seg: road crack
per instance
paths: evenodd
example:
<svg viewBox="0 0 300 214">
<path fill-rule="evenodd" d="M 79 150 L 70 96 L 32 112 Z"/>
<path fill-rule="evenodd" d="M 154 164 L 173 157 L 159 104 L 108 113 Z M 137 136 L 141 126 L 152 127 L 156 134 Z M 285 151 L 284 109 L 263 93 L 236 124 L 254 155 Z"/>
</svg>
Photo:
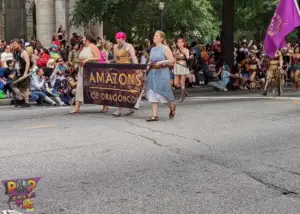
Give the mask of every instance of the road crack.
<svg viewBox="0 0 300 214">
<path fill-rule="evenodd" d="M 281 192 L 282 195 L 286 195 L 287 197 L 287 195 L 295 197 L 300 198 L 300 194 L 295 191 L 292 191 L 275 185 L 264 181 L 260 178 L 257 177 L 249 172 L 247 172 L 243 171 L 242 173 L 246 175 L 250 178 L 262 184 L 268 188 L 271 189 Z"/>
<path fill-rule="evenodd" d="M 148 127 L 142 126 L 135 123 L 127 120 L 121 119 L 123 121 L 140 128 L 145 129 L 146 129 L 155 133 L 158 133 L 171 136 L 176 137 L 182 138 L 182 139 L 194 141 L 200 144 L 204 145 L 210 149 L 211 149 L 211 146 L 200 140 L 195 138 L 190 138 L 180 135 L 174 133 L 164 132 L 158 130 L 152 129 Z"/>
</svg>

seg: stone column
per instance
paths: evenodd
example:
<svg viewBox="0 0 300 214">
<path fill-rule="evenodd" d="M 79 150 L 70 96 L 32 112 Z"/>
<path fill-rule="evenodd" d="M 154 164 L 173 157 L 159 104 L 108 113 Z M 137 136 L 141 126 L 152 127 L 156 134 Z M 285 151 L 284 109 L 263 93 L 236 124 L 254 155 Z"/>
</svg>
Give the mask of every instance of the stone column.
<svg viewBox="0 0 300 214">
<path fill-rule="evenodd" d="M 67 30 L 67 26 L 66 9 L 66 0 L 55 0 L 55 9 L 56 25 L 56 32 L 61 24 L 63 28 L 65 30 Z"/>
<path fill-rule="evenodd" d="M 91 32 L 95 34 L 96 37 L 101 37 L 99 38 L 103 39 L 103 24 L 97 23 L 93 25 L 91 25 Z"/>
<path fill-rule="evenodd" d="M 0 40 L 4 40 L 5 39 L 4 36 L 5 38 L 5 34 L 4 30 L 5 32 L 4 17 L 4 1 L 0 0 Z"/>
<path fill-rule="evenodd" d="M 40 40 L 43 46 L 48 47 L 50 46 L 52 41 L 52 37 L 55 31 L 55 5 L 53 0 L 40 0 L 36 1 L 36 21 L 37 35 L 37 39 Z"/>
<path fill-rule="evenodd" d="M 28 0 L 30 1 L 26 1 L 26 14 L 27 12 L 26 21 L 26 33 L 27 37 L 26 35 L 27 40 L 31 40 L 31 38 L 33 35 L 33 15 L 32 6 L 34 3 L 34 1 L 32 0 Z"/>
<path fill-rule="evenodd" d="M 71 15 L 75 6 L 76 2 L 76 0 L 68 0 L 68 8 L 69 14 L 68 12 L 69 16 L 68 25 L 69 25 L 68 32 L 68 38 L 70 39 L 72 37 L 72 33 L 76 33 L 80 36 L 83 36 L 84 34 L 84 27 L 82 26 L 77 27 L 72 25 L 71 26 L 71 22 L 72 16 Z"/>
</svg>

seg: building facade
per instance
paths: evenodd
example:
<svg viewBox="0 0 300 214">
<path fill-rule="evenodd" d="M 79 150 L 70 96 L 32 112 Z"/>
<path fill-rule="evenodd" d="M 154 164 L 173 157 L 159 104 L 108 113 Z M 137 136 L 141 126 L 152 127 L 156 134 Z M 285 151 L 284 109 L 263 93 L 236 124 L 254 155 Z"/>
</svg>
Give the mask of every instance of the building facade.
<svg viewBox="0 0 300 214">
<path fill-rule="evenodd" d="M 103 38 L 103 26 L 100 24 L 93 25 L 91 24 L 85 27 L 76 27 L 71 25 L 71 14 L 77 0 L 0 0 L 1 4 L 0 5 L 0 40 L 10 40 L 14 38 L 19 38 L 21 37 L 29 40 L 33 35 L 46 47 L 50 47 L 52 36 L 56 32 L 61 24 L 66 31 L 67 40 L 70 39 L 73 32 L 77 33 L 78 35 L 82 35 L 86 32 L 91 32 L 98 37 Z"/>
</svg>

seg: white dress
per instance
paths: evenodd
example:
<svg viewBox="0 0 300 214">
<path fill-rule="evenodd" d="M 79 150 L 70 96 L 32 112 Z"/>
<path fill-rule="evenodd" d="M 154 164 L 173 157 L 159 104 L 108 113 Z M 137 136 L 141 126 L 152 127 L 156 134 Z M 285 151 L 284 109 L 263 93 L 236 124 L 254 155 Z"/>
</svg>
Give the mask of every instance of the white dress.
<svg viewBox="0 0 300 214">
<path fill-rule="evenodd" d="M 76 91 L 75 97 L 75 101 L 82 102 L 84 102 L 83 91 L 83 67 L 81 67 L 79 68 L 78 77 Z M 79 58 L 80 60 L 84 60 L 89 59 L 94 57 L 90 46 L 86 47 L 84 47 L 82 51 L 80 53 Z"/>
</svg>

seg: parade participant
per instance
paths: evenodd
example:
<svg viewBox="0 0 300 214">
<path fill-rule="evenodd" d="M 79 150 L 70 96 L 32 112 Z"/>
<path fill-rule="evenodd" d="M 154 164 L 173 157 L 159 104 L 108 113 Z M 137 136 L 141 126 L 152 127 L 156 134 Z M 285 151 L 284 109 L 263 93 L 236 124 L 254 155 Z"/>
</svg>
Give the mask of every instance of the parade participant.
<svg viewBox="0 0 300 214">
<path fill-rule="evenodd" d="M 115 45 L 114 50 L 114 60 L 112 60 L 116 63 L 122 63 L 126 64 L 131 63 L 138 64 L 138 60 L 136 56 L 134 47 L 130 44 L 126 42 L 126 34 L 122 32 L 118 32 L 115 37 L 117 42 L 117 45 Z M 125 108 L 118 108 L 116 112 L 113 113 L 114 116 L 119 117 L 123 115 L 126 116 L 133 114 L 134 112 L 133 110 Z"/>
<path fill-rule="evenodd" d="M 293 53 L 291 59 L 290 57 L 292 68 L 291 77 L 294 81 L 294 89 L 292 90 L 297 91 L 298 87 L 299 76 L 300 72 L 300 49 L 298 45 L 294 50 L 294 55 Z"/>
<path fill-rule="evenodd" d="M 275 54 L 275 57 L 271 58 L 270 59 L 267 71 L 267 80 L 265 85 L 264 90 L 262 93 L 263 97 L 267 95 L 267 90 L 269 85 L 275 82 L 278 88 L 278 94 L 280 97 L 281 93 L 281 74 L 280 69 L 282 69 L 283 62 L 283 58 L 282 53 L 279 49 Z"/>
<path fill-rule="evenodd" d="M 173 65 L 175 61 L 171 50 L 166 44 L 165 39 L 165 34 L 161 31 L 157 31 L 154 36 L 153 41 L 156 46 L 151 49 L 150 56 L 150 70 L 147 77 L 147 82 L 146 86 L 147 94 L 148 101 L 152 103 L 152 116 L 146 120 L 149 122 L 158 121 L 158 103 L 167 103 L 170 109 L 169 116 L 170 119 L 174 118 L 175 114 L 176 106 L 171 102 L 174 100 L 174 96 L 172 90 L 170 86 L 170 71 L 169 67 Z"/>
<path fill-rule="evenodd" d="M 248 63 L 248 70 L 250 78 L 250 89 L 253 93 L 255 91 L 257 84 L 258 86 L 256 79 L 256 75 L 259 69 L 260 71 L 261 69 L 260 61 L 256 56 L 256 55 L 254 51 L 253 51 L 251 52 L 250 53 Z"/>
<path fill-rule="evenodd" d="M 77 84 L 75 96 L 75 105 L 74 109 L 68 114 L 75 114 L 80 113 L 80 106 L 82 102 L 83 104 L 83 68 L 86 62 L 94 62 L 98 61 L 100 57 L 100 53 L 98 47 L 97 49 L 96 45 L 92 44 L 93 39 L 92 35 L 88 34 L 86 34 L 83 38 L 84 47 L 80 53 L 79 57 L 80 61 L 80 68 L 79 68 Z"/>
<path fill-rule="evenodd" d="M 185 84 L 186 78 L 190 73 L 189 69 L 187 66 L 187 62 L 189 58 L 189 51 L 186 47 L 186 43 L 183 38 L 179 38 L 177 42 L 177 48 L 175 52 L 174 53 L 174 57 L 176 61 L 174 69 L 174 73 L 175 77 L 174 79 L 174 83 L 176 87 L 181 89 L 181 96 L 179 102 L 180 103 L 182 103 L 185 99 L 187 95 L 186 91 L 185 90 Z"/>
<path fill-rule="evenodd" d="M 13 45 L 15 64 L 15 68 L 17 71 L 17 77 L 18 79 L 22 77 L 22 80 L 18 82 L 16 86 L 21 92 L 24 96 L 25 102 L 22 106 L 23 107 L 30 107 L 29 93 L 30 83 L 29 74 L 29 70 L 31 66 L 30 64 L 30 60 L 28 52 L 22 48 L 22 41 L 18 39 L 14 39 L 12 43 Z"/>
</svg>

